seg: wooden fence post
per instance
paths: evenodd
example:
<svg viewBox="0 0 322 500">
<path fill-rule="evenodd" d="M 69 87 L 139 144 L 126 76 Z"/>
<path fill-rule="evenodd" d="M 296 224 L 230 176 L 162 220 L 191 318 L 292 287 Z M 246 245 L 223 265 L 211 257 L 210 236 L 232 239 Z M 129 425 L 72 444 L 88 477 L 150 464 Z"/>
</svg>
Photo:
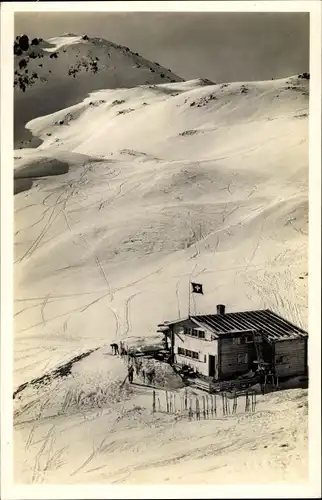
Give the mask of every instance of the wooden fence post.
<svg viewBox="0 0 322 500">
<path fill-rule="evenodd" d="M 188 406 L 187 401 L 187 389 L 185 389 L 185 409 L 186 411 Z"/>
<path fill-rule="evenodd" d="M 206 399 L 206 413 L 208 419 L 209 417 L 209 398 L 207 394 Z"/>
<path fill-rule="evenodd" d="M 166 398 L 166 405 L 167 411 L 169 414 L 169 402 L 168 397 L 168 393 L 166 390 L 165 394 Z"/>
<path fill-rule="evenodd" d="M 223 392 L 222 395 L 222 400 L 223 412 L 224 417 L 225 415 L 225 396 Z"/>
<path fill-rule="evenodd" d="M 216 393 L 214 396 L 214 413 L 216 417 L 217 415 L 217 404 Z"/>
<path fill-rule="evenodd" d="M 152 408 L 153 414 L 156 410 L 156 394 L 154 389 L 153 392 L 153 403 Z"/>
<path fill-rule="evenodd" d="M 196 399 L 196 414 L 197 420 L 200 420 L 200 409 L 199 400 L 197 396 Z"/>
<path fill-rule="evenodd" d="M 233 414 L 236 414 L 237 410 L 238 397 L 236 393 L 236 390 L 234 394 L 233 407 Z"/>
<path fill-rule="evenodd" d="M 190 421 L 193 417 L 192 403 L 192 399 L 190 397 L 189 404 L 189 419 Z M 187 404 L 187 401 L 184 402 Z"/>
<path fill-rule="evenodd" d="M 174 411 L 176 414 L 176 394 L 174 394 L 173 397 L 173 405 Z"/>
<path fill-rule="evenodd" d="M 214 397 L 213 395 L 209 396 L 211 397 L 211 415 L 213 418 L 214 414 Z"/>
<path fill-rule="evenodd" d="M 161 408 L 160 399 L 158 395 L 158 408 L 160 412 L 161 410 Z"/>
<path fill-rule="evenodd" d="M 246 393 L 245 408 L 245 412 L 248 412 L 249 410 L 249 395 L 247 391 Z"/>
<path fill-rule="evenodd" d="M 205 400 L 205 396 L 202 396 L 203 408 L 203 416 L 205 420 L 206 418 L 206 411 Z"/>
</svg>

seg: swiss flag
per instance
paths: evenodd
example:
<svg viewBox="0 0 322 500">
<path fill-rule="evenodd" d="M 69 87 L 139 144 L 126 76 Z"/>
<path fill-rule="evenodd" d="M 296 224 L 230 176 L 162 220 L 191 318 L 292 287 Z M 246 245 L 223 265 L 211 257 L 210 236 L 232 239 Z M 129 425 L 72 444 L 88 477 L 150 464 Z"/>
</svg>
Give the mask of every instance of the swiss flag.
<svg viewBox="0 0 322 500">
<path fill-rule="evenodd" d="M 191 281 L 192 289 L 192 293 L 196 293 L 203 294 L 203 288 L 202 284 L 196 283 L 192 283 Z"/>
</svg>

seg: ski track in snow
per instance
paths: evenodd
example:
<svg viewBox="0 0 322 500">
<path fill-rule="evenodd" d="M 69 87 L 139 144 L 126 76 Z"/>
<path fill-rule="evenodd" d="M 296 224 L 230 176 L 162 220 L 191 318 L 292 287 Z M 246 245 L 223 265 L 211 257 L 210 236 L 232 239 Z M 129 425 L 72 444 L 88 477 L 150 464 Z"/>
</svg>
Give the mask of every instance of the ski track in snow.
<svg viewBox="0 0 322 500">
<path fill-rule="evenodd" d="M 102 266 L 98 257 L 94 251 L 92 247 L 84 236 L 83 234 L 79 234 L 80 237 L 85 243 L 88 247 L 92 253 L 95 263 L 102 277 L 104 282 L 109 289 L 110 302 L 111 301 L 113 300 L 113 295 L 111 291 L 111 286 L 108 280 L 105 272 Z"/>
</svg>

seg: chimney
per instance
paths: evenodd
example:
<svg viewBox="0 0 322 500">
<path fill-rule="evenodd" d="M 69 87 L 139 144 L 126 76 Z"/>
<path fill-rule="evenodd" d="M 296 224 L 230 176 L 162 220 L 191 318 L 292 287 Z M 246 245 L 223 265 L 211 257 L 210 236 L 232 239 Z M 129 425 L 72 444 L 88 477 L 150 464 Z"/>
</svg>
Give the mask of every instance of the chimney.
<svg viewBox="0 0 322 500">
<path fill-rule="evenodd" d="M 218 315 L 222 315 L 225 314 L 225 305 L 221 304 L 218 304 L 217 307 L 217 313 Z"/>
</svg>

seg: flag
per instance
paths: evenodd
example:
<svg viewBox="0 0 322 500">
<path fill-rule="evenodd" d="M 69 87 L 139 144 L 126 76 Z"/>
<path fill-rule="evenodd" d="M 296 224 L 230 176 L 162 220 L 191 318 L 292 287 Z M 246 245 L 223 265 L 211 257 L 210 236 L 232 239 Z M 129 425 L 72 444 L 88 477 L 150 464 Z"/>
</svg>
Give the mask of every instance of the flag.
<svg viewBox="0 0 322 500">
<path fill-rule="evenodd" d="M 194 283 L 191 282 L 192 288 L 192 293 L 196 293 L 203 294 L 203 288 L 202 284 Z"/>
</svg>

